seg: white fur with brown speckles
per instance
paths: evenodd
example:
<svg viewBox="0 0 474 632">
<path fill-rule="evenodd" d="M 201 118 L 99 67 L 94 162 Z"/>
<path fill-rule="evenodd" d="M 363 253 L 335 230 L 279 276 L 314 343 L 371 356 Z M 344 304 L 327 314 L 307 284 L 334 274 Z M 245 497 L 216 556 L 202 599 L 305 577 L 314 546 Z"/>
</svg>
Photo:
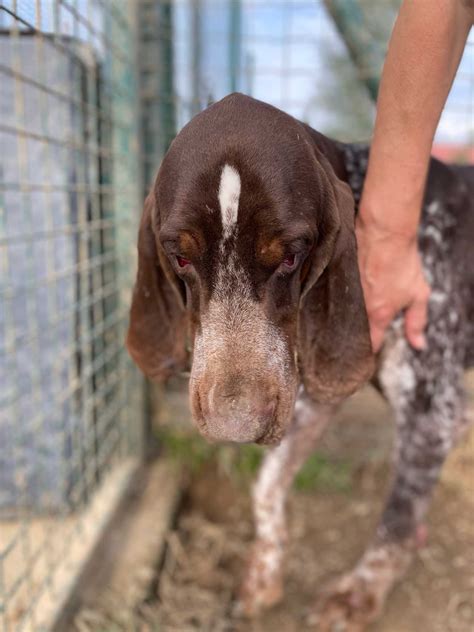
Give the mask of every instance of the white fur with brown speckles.
<svg viewBox="0 0 474 632">
<path fill-rule="evenodd" d="M 281 582 L 284 549 L 287 539 L 287 532 L 285 510 L 285 501 L 293 480 L 294 476 L 311 452 L 317 440 L 324 430 L 332 415 L 333 408 L 317 405 L 309 400 L 301 386 L 296 403 L 293 423 L 279 446 L 266 455 L 253 491 L 253 505 L 256 528 L 256 537 L 243 585 L 247 609 L 251 611 L 258 610 L 268 594 L 275 594 L 275 586 Z"/>
</svg>

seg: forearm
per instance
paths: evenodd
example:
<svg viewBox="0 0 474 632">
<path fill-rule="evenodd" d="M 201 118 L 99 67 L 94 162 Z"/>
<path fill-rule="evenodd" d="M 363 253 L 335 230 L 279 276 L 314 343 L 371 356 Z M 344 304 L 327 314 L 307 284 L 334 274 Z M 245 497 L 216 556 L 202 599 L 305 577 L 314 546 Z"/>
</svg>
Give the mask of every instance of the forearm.
<svg viewBox="0 0 474 632">
<path fill-rule="evenodd" d="M 373 224 L 385 231 L 395 233 L 410 239 L 416 234 L 430 152 L 437 125 L 456 72 L 472 22 L 472 11 L 463 0 L 404 0 L 392 35 L 381 82 L 374 135 L 361 209 L 361 222 Z"/>
</svg>

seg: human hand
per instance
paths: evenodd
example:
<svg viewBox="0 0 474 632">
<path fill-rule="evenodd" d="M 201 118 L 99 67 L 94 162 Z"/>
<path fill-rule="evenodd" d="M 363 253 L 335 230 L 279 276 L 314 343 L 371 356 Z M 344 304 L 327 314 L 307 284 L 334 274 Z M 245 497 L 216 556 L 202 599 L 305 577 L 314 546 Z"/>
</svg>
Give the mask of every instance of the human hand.
<svg viewBox="0 0 474 632">
<path fill-rule="evenodd" d="M 423 349 L 426 345 L 424 331 L 427 320 L 427 309 L 430 292 L 430 288 L 425 279 L 417 244 L 416 237 L 409 238 L 378 226 L 371 222 L 364 222 L 360 213 L 356 221 L 356 233 L 358 245 L 358 256 L 361 279 L 369 321 L 372 346 L 375 353 L 380 349 L 386 329 L 398 312 L 405 310 L 405 333 L 410 344 L 416 349 Z"/>
</svg>

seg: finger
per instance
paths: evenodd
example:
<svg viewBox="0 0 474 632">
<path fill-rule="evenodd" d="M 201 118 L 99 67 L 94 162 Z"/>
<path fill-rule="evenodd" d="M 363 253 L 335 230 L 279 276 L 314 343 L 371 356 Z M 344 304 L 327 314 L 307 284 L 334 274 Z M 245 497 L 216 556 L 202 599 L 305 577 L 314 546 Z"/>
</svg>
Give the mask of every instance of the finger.
<svg viewBox="0 0 474 632">
<path fill-rule="evenodd" d="M 372 325 L 371 323 L 370 330 L 370 334 L 373 353 L 377 353 L 380 349 L 382 345 L 386 328 L 387 327 L 381 327 L 377 325 Z"/>
<path fill-rule="evenodd" d="M 381 307 L 369 312 L 370 336 L 371 336 L 372 348 L 374 353 L 378 352 L 383 343 L 385 331 L 393 319 L 395 312 L 391 309 L 387 307 Z"/>
<path fill-rule="evenodd" d="M 427 344 L 424 331 L 427 323 L 427 317 L 428 299 L 423 297 L 412 303 L 405 313 L 405 330 L 407 339 L 413 348 L 420 350 L 426 349 Z"/>
</svg>

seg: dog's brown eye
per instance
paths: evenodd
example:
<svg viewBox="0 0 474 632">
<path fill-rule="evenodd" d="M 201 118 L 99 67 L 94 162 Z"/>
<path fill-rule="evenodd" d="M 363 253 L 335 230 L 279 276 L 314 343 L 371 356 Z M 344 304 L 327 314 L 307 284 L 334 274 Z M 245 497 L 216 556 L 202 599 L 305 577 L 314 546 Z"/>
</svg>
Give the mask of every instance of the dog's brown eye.
<svg viewBox="0 0 474 632">
<path fill-rule="evenodd" d="M 283 261 L 284 266 L 291 269 L 295 267 L 296 263 L 296 259 L 297 259 L 295 254 L 290 254 L 292 255 L 288 255 Z"/>
<path fill-rule="evenodd" d="M 183 268 L 187 266 L 191 263 L 189 259 L 186 259 L 186 258 L 179 255 L 176 255 L 176 260 L 180 268 Z"/>
</svg>

